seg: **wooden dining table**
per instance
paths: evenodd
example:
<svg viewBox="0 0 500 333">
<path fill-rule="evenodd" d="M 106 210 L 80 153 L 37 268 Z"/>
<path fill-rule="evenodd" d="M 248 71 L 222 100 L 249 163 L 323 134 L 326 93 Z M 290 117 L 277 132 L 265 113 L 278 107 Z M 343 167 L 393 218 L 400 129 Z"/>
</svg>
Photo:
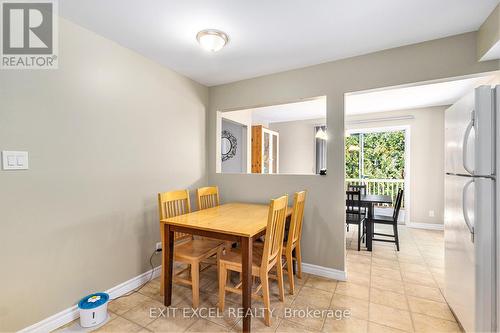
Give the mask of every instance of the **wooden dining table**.
<svg viewBox="0 0 500 333">
<path fill-rule="evenodd" d="M 252 264 L 252 255 L 253 241 L 265 234 L 267 225 L 269 206 L 261 204 L 235 203 L 229 203 L 215 207 L 161 220 L 164 225 L 163 250 L 164 261 L 165 265 L 162 268 L 162 277 L 164 285 L 164 306 L 171 306 L 172 297 L 173 260 L 174 244 L 174 232 L 184 233 L 240 243 L 241 247 L 242 273 L 242 288 L 243 332 L 251 332 L 251 310 L 252 276 L 251 272 Z M 287 216 L 291 216 L 291 209 L 287 210 Z"/>
<path fill-rule="evenodd" d="M 366 245 L 368 251 L 372 251 L 372 241 L 374 230 L 374 225 L 370 221 L 374 214 L 374 206 L 377 204 L 392 204 L 392 200 L 391 196 L 385 195 L 364 194 L 360 196 L 361 204 L 362 205 L 368 208 L 368 216 L 366 220 Z"/>
</svg>

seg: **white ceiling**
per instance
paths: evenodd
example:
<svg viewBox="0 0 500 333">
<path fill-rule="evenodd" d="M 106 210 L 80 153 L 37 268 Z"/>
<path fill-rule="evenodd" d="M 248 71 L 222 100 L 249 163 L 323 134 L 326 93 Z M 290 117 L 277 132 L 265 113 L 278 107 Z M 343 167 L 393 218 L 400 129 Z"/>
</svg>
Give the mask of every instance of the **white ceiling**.
<svg viewBox="0 0 500 333">
<path fill-rule="evenodd" d="M 350 94 L 345 96 L 345 111 L 347 115 L 353 115 L 370 113 L 388 111 L 409 109 L 436 106 L 449 105 L 454 103 L 468 92 L 489 80 L 490 76 L 485 76 L 430 84 L 368 92 Z"/>
<path fill-rule="evenodd" d="M 326 118 L 326 97 L 321 97 L 316 99 L 306 101 L 262 107 L 251 109 L 253 123 L 266 123 L 281 122 L 312 119 Z"/>
<path fill-rule="evenodd" d="M 476 30 L 494 8 L 500 0 L 379 0 L 375 1 L 359 0 L 253 0 L 249 1 L 223 0 L 210 1 L 202 0 L 179 1 L 169 0 L 61 0 L 59 5 L 62 16 L 119 43 L 203 84 L 211 86 L 353 56 Z M 217 53 L 207 53 L 198 46 L 195 37 L 197 32 L 209 28 L 224 30 L 231 37 L 228 46 Z"/>
</svg>

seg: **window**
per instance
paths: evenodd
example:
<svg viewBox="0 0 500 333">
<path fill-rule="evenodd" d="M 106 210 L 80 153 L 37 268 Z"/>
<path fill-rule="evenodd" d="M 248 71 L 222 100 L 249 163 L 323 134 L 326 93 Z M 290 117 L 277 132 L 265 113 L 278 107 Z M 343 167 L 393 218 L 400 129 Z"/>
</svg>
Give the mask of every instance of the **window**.
<svg viewBox="0 0 500 333">
<path fill-rule="evenodd" d="M 405 150 L 405 132 L 401 130 L 397 131 L 374 132 L 364 133 L 353 133 L 345 138 L 346 170 L 346 177 L 351 179 L 354 178 L 362 179 L 366 178 L 371 179 L 404 179 Z"/>
</svg>

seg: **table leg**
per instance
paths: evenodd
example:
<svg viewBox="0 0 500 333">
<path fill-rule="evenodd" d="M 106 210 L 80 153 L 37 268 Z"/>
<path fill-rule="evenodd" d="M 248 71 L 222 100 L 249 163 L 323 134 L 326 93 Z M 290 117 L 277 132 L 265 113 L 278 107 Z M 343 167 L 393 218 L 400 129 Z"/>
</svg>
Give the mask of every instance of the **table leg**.
<svg viewBox="0 0 500 333">
<path fill-rule="evenodd" d="M 165 224 L 164 226 L 163 245 L 163 261 L 164 265 L 162 267 L 162 276 L 164 288 L 164 306 L 171 306 L 172 294 L 173 263 L 174 239 L 174 232 L 170 228 L 168 224 Z"/>
<path fill-rule="evenodd" d="M 253 242 L 252 238 L 246 237 L 241 237 L 242 259 L 242 305 L 244 317 L 243 318 L 243 332 L 250 332 L 251 328 L 251 315 L 248 313 L 251 308 L 252 277 L 252 252 Z"/>
<path fill-rule="evenodd" d="M 369 206 L 368 204 L 368 217 L 366 221 L 366 243 L 367 249 L 368 251 L 372 251 L 372 246 L 373 228 L 373 223 L 371 223 L 371 220 L 373 216 L 373 211 L 374 207 L 371 203 Z"/>
</svg>

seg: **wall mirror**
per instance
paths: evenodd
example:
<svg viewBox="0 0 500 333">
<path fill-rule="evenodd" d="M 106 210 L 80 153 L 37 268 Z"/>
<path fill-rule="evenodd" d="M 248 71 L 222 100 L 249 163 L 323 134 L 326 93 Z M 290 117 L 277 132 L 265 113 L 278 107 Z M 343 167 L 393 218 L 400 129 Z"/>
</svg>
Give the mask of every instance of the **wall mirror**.
<svg viewBox="0 0 500 333">
<path fill-rule="evenodd" d="M 237 152 L 237 139 L 231 132 L 227 130 L 223 130 L 222 132 L 221 139 L 221 147 L 222 161 L 224 162 L 230 159 L 235 157 Z"/>
<path fill-rule="evenodd" d="M 217 112 L 217 164 L 217 171 L 224 173 L 293 174 L 318 174 L 326 172 L 326 147 L 328 139 L 326 124 L 326 97 L 322 96 L 295 102 L 236 110 Z"/>
</svg>

